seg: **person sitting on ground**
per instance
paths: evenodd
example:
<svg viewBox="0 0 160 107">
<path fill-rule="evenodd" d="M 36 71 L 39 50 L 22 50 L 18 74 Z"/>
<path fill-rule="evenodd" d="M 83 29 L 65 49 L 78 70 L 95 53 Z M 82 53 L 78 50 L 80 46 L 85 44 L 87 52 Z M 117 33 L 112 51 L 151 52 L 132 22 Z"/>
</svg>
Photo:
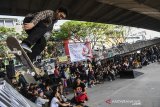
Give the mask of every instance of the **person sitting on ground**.
<svg viewBox="0 0 160 107">
<path fill-rule="evenodd" d="M 89 80 L 89 81 L 91 88 L 94 86 L 95 86 L 96 80 L 94 74 L 94 72 L 92 68 L 89 68 L 89 74 L 88 72 Z"/>
<path fill-rule="evenodd" d="M 54 91 L 53 92 L 53 97 L 51 101 L 50 107 L 61 107 L 59 106 L 64 107 L 70 107 L 71 106 L 70 103 L 66 102 L 68 103 L 62 103 L 60 100 L 60 95 L 58 91 L 56 90 Z"/>
<path fill-rule="evenodd" d="M 53 96 L 52 95 L 53 90 L 52 90 L 50 85 L 46 85 L 46 87 L 44 93 L 49 100 L 51 100 Z"/>
<path fill-rule="evenodd" d="M 65 95 L 64 94 L 64 87 L 62 83 L 63 82 L 59 82 L 58 86 L 57 87 L 57 92 L 58 90 L 60 97 L 59 95 L 61 102 L 67 102 L 67 99 Z"/>
<path fill-rule="evenodd" d="M 49 99 L 46 99 L 46 96 L 44 96 L 44 92 L 41 90 L 38 91 L 38 96 L 35 102 L 38 106 L 43 107 L 41 106 L 45 105 L 45 103 L 49 102 Z"/>
<path fill-rule="evenodd" d="M 86 87 L 84 83 L 82 82 L 81 81 L 79 77 L 78 79 L 77 77 L 76 82 L 73 88 L 74 90 L 74 95 L 73 102 L 78 103 L 85 103 L 83 102 L 88 101 L 88 95 L 87 97 Z"/>
</svg>

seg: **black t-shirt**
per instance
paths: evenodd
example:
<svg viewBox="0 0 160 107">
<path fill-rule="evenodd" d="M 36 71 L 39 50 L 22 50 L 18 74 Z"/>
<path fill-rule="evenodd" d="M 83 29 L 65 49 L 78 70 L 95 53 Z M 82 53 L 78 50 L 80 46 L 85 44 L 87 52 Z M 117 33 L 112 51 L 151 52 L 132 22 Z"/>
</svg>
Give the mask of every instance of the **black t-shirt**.
<svg viewBox="0 0 160 107">
<path fill-rule="evenodd" d="M 78 69 L 81 73 L 83 70 L 82 71 L 83 67 L 84 66 L 80 65 L 79 64 Z"/>
<path fill-rule="evenodd" d="M 75 91 L 76 89 L 76 93 L 79 94 L 85 91 L 85 84 L 83 83 L 78 84 L 80 85 L 76 84 L 75 84 L 73 88 L 74 88 Z"/>
<path fill-rule="evenodd" d="M 75 66 L 71 66 L 70 68 L 71 74 L 74 74 L 76 71 L 76 67 Z"/>
</svg>

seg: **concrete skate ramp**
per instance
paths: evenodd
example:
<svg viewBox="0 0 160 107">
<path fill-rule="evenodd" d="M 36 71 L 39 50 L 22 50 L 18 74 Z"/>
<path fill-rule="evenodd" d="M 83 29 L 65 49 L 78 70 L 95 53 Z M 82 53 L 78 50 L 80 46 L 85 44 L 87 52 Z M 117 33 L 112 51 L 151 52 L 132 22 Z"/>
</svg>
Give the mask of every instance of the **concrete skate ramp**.
<svg viewBox="0 0 160 107">
<path fill-rule="evenodd" d="M 38 106 L 25 98 L 17 91 L 9 84 L 4 80 L 0 81 L 0 107 L 40 107 Z"/>
</svg>

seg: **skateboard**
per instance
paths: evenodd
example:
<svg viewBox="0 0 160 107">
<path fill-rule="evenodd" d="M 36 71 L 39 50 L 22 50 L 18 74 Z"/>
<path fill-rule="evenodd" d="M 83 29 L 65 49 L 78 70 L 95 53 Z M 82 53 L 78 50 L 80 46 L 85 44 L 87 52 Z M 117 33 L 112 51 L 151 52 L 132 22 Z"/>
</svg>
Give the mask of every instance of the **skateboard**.
<svg viewBox="0 0 160 107">
<path fill-rule="evenodd" d="M 21 61 L 24 66 L 28 69 L 33 72 L 36 72 L 37 74 L 36 69 L 28 56 L 24 50 L 21 46 L 17 39 L 15 37 L 9 36 L 11 37 L 8 37 L 6 41 L 7 45 L 11 51 L 18 59 L 19 60 Z"/>
</svg>

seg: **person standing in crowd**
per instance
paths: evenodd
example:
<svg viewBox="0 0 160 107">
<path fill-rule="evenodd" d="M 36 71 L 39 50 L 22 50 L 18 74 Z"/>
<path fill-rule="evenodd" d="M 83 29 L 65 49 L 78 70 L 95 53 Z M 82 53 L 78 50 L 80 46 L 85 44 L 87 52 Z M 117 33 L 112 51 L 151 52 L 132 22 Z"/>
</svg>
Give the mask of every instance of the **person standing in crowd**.
<svg viewBox="0 0 160 107">
<path fill-rule="evenodd" d="M 59 67 L 60 66 L 56 65 L 54 71 L 54 82 L 57 84 L 60 80 L 61 79 L 60 76 Z"/>
</svg>

